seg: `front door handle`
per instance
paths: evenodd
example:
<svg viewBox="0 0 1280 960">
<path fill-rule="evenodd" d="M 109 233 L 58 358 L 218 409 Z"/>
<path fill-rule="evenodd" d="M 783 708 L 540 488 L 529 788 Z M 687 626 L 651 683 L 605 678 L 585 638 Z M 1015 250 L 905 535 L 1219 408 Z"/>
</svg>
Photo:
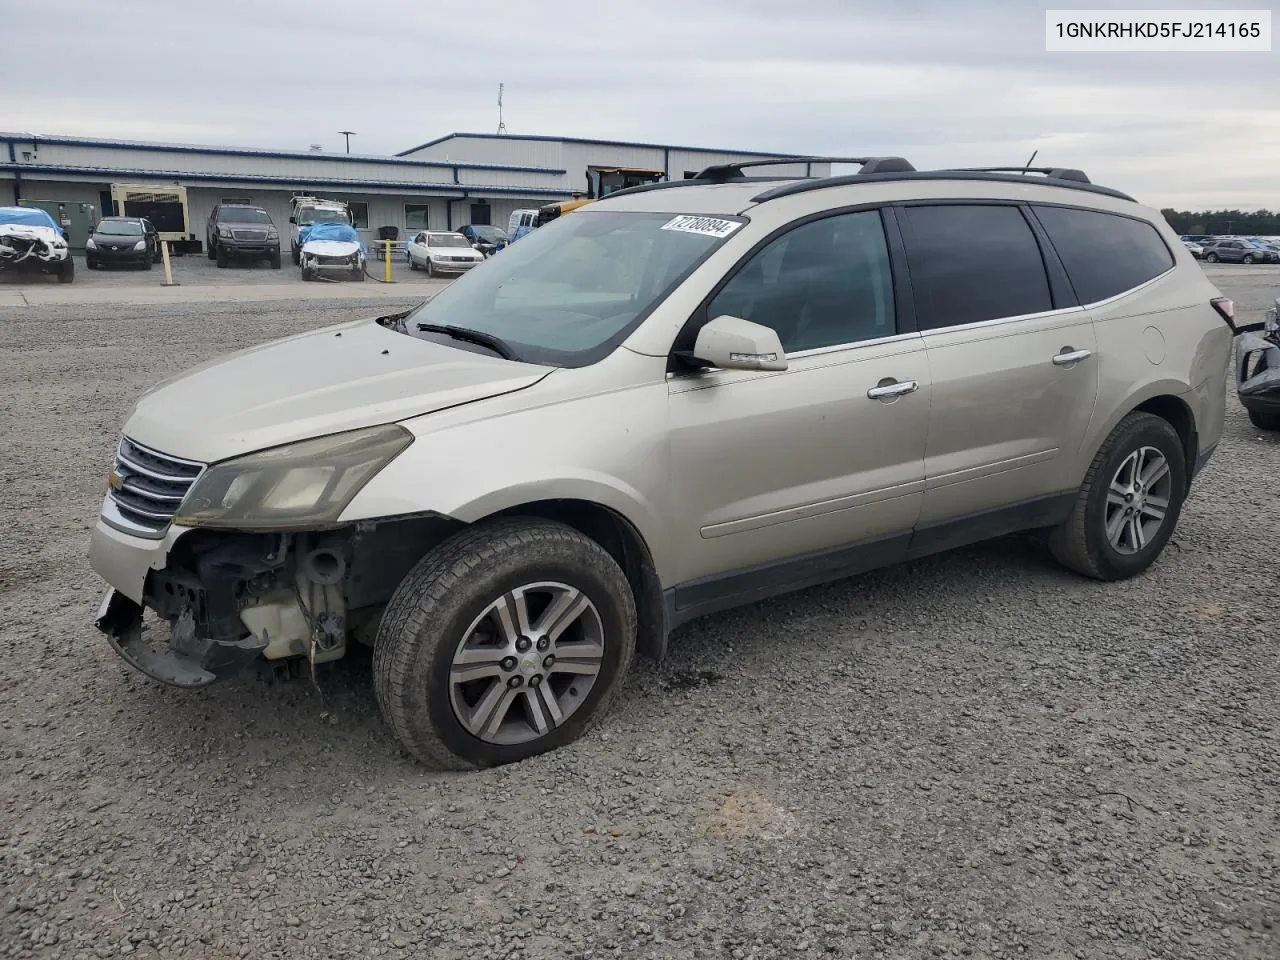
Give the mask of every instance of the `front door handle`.
<svg viewBox="0 0 1280 960">
<path fill-rule="evenodd" d="M 914 392 L 918 389 L 918 382 L 913 380 L 907 381 L 882 381 L 878 386 L 868 389 L 867 394 L 869 399 L 890 400 Z"/>
<path fill-rule="evenodd" d="M 1069 350 L 1058 354 L 1054 356 L 1052 361 L 1055 365 L 1064 366 L 1076 363 L 1091 356 L 1091 351 L 1082 349 L 1073 351 Z"/>
</svg>

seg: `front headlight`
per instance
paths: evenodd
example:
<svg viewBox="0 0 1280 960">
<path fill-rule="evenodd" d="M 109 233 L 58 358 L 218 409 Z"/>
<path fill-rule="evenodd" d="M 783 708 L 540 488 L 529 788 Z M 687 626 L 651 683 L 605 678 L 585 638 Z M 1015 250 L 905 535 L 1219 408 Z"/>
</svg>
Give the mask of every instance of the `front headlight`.
<svg viewBox="0 0 1280 960">
<path fill-rule="evenodd" d="M 269 449 L 211 466 L 198 480 L 177 511 L 173 521 L 179 525 L 257 530 L 282 530 L 332 525 L 362 487 L 376 474 L 412 443 L 413 434 L 398 425 L 392 424 L 350 431 Z"/>
<path fill-rule="evenodd" d="M 146 249 L 146 240 L 141 240 L 136 242 L 133 248 L 134 251 L 142 251 Z"/>
<path fill-rule="evenodd" d="M 267 234 L 267 240 L 274 240 L 279 239 L 279 234 L 276 228 L 273 227 L 268 229 Z"/>
<path fill-rule="evenodd" d="M 96 245 L 93 239 L 91 237 L 86 240 L 86 249 L 93 250 L 91 249 L 96 249 Z"/>
<path fill-rule="evenodd" d="M 232 231 L 230 227 L 224 226 L 217 226 L 217 235 L 222 238 L 232 238 Z"/>
</svg>

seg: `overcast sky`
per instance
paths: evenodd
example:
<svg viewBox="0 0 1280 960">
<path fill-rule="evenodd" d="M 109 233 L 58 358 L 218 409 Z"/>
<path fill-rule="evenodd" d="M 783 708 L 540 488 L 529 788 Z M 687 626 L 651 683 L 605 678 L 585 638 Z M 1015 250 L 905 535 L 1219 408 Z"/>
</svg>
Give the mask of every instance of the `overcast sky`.
<svg viewBox="0 0 1280 960">
<path fill-rule="evenodd" d="M 495 132 L 498 83 L 506 84 L 504 118 L 509 132 L 838 155 L 902 154 L 917 166 L 1022 164 L 1037 149 L 1037 164 L 1073 166 L 1154 206 L 1280 208 L 1280 53 L 1192 54 L 1089 54 L 1045 52 L 1044 8 L 1071 5 L 971 0 L 866 3 L 861 0 L 650 0 L 628 4 L 594 0 L 214 0 L 204 3 L 151 0 L 0 1 L 6 44 L 0 83 L 0 130 L 300 149 L 343 150 L 339 129 L 353 129 L 352 153 L 391 154 L 452 131 Z M 1248 0 L 1198 0 L 1195 9 L 1264 7 Z M 1128 9 L 1141 5 L 1093 0 L 1077 7 Z"/>
</svg>

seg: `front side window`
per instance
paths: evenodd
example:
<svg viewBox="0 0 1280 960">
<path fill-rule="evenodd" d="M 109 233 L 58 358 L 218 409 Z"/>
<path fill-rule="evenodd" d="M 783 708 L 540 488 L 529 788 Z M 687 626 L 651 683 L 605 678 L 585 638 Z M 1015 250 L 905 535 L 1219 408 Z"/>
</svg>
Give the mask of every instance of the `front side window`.
<svg viewBox="0 0 1280 960">
<path fill-rule="evenodd" d="M 1159 276 L 1174 265 L 1173 257 L 1157 231 L 1151 224 L 1128 217 L 1091 210 L 1036 205 L 1033 209 L 1059 256 L 1081 303 L 1090 303 L 1110 298 Z"/>
<path fill-rule="evenodd" d="M 741 218 L 705 218 L 622 211 L 592 211 L 587 209 L 548 224 L 454 282 L 405 318 L 407 332 L 418 335 L 417 324 L 454 325 L 486 333 L 505 341 L 519 360 L 563 366 L 584 366 L 609 354 L 660 301 L 739 226 Z M 707 220 L 722 226 L 708 232 Z"/>
<path fill-rule="evenodd" d="M 707 320 L 726 314 L 774 328 L 786 352 L 790 353 L 879 338 L 896 334 L 893 288 L 888 252 L 880 212 L 873 210 L 837 215 L 801 225 L 770 242 L 747 261 L 708 305 Z"/>
<path fill-rule="evenodd" d="M 1050 311 L 1053 307 L 1046 270 L 1036 237 L 1018 206 L 991 204 L 944 204 L 901 207 L 899 211 L 920 330 L 928 330 Z"/>
</svg>

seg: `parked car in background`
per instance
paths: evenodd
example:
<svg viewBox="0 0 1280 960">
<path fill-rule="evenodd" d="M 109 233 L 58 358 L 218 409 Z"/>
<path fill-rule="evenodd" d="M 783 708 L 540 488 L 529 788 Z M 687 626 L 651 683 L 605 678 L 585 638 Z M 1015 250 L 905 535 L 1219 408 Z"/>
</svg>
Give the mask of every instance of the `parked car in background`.
<svg viewBox="0 0 1280 960">
<path fill-rule="evenodd" d="M 412 270 L 425 270 L 430 278 L 442 274 L 462 274 L 485 260 L 484 254 L 472 247 L 469 241 L 459 233 L 422 231 L 415 236 L 409 248 L 409 265 Z"/>
<path fill-rule="evenodd" d="M 1204 249 L 1200 244 L 1184 239 L 1182 242 L 1191 254 L 1197 259 L 1201 259 L 1204 253 Z"/>
<path fill-rule="evenodd" d="M 218 267 L 226 267 L 232 259 L 267 259 L 273 269 L 281 269 L 281 243 L 279 230 L 266 210 L 257 206 L 238 204 L 221 204 L 214 207 L 207 222 L 206 233 L 208 259 L 216 259 Z"/>
<path fill-rule="evenodd" d="M 367 256 L 364 245 L 356 229 L 350 223 L 315 223 L 308 227 L 302 235 L 302 246 L 299 253 L 301 277 L 304 281 L 311 281 L 326 273 L 344 274 L 354 281 L 365 281 Z"/>
<path fill-rule="evenodd" d="M 1209 241 L 1219 239 L 1214 235 L 1182 235 L 1179 239 L 1185 243 L 1189 242 L 1202 245 Z"/>
<path fill-rule="evenodd" d="M 147 218 L 131 217 L 104 217 L 95 226 L 86 243 L 86 268 L 99 269 L 108 265 L 129 265 L 142 266 L 148 269 L 161 260 L 160 242 L 157 230 Z"/>
<path fill-rule="evenodd" d="M 294 196 L 291 201 L 290 225 L 291 245 L 291 256 L 295 264 L 300 263 L 300 252 L 302 245 L 306 242 L 307 232 L 312 225 L 334 223 L 354 225 L 350 210 L 343 201 L 322 199 L 310 196 Z"/>
<path fill-rule="evenodd" d="M 1244 239 L 1237 238 L 1217 241 L 1204 246 L 1203 258 L 1206 262 L 1213 263 L 1219 262 L 1251 264 L 1256 263 L 1280 263 L 1280 253 L 1264 245 L 1250 242 Z"/>
<path fill-rule="evenodd" d="M 49 213 L 40 208 L 34 207 L 0 207 L 0 273 L 53 274 L 63 283 L 74 282 L 74 262 L 71 257 L 65 233 Z"/>
<path fill-rule="evenodd" d="M 509 241 L 508 234 L 499 227 L 488 225 L 471 224 L 461 228 L 458 232 L 467 239 L 474 249 L 478 250 L 487 257 L 492 255 L 505 247 Z"/>
</svg>

